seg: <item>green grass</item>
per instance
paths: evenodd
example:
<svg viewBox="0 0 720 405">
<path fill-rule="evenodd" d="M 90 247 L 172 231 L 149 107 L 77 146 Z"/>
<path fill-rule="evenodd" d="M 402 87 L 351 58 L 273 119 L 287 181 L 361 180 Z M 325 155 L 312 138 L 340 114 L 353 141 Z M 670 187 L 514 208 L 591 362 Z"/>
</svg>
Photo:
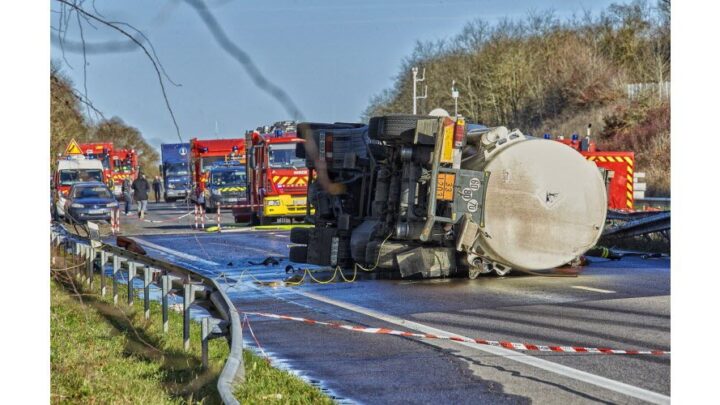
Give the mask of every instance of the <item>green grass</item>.
<svg viewBox="0 0 720 405">
<path fill-rule="evenodd" d="M 235 390 L 235 395 L 242 404 L 255 404 L 259 403 L 268 404 L 334 404 L 332 400 L 315 387 L 309 385 L 290 373 L 273 368 L 267 360 L 246 350 L 243 355 L 246 373 L 246 383 Z"/>
<path fill-rule="evenodd" d="M 111 286 L 108 278 L 108 293 L 104 298 L 99 295 L 99 275 L 95 276 L 94 290 L 80 288 L 80 283 L 66 272 L 54 272 L 51 287 L 51 402 L 55 404 L 76 403 L 150 404 L 221 403 L 217 391 L 217 378 L 229 353 L 229 348 L 225 339 L 213 339 L 209 345 L 209 367 L 206 371 L 201 368 L 200 325 L 194 321 L 191 326 L 191 350 L 184 352 L 182 342 L 182 313 L 170 311 L 170 333 L 162 334 L 161 308 L 159 303 L 151 301 L 151 317 L 147 322 L 143 316 L 142 300 L 136 298 L 133 308 L 126 305 L 127 288 L 120 284 L 118 307 L 112 304 Z M 330 399 L 318 390 L 289 373 L 274 368 L 265 360 L 245 351 L 246 383 L 237 388 L 236 394 L 242 403 L 277 403 L 290 404 L 333 403 Z M 57 258 L 53 268 L 61 268 L 72 265 Z"/>
</svg>

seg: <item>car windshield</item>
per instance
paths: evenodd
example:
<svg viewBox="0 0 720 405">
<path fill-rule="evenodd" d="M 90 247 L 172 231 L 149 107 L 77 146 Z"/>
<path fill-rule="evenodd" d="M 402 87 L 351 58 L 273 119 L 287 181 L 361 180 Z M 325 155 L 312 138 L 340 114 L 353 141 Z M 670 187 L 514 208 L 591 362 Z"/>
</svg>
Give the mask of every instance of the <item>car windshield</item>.
<svg viewBox="0 0 720 405">
<path fill-rule="evenodd" d="M 201 170 L 205 171 L 206 170 L 210 168 L 214 163 L 219 162 L 224 162 L 226 157 L 222 156 L 212 156 L 210 157 L 203 157 L 201 161 Z"/>
<path fill-rule="evenodd" d="M 273 144 L 269 146 L 269 161 L 270 167 L 277 168 L 286 168 L 290 167 L 295 168 L 305 168 L 305 160 L 297 157 L 295 153 L 296 147 L 296 143 L 285 143 L 283 144 Z"/>
<path fill-rule="evenodd" d="M 210 179 L 210 184 L 215 186 L 238 185 L 246 185 L 246 172 L 243 170 L 222 170 L 220 171 L 215 171 L 211 172 Z"/>
<path fill-rule="evenodd" d="M 166 170 L 166 175 L 171 176 L 185 176 L 189 174 L 186 164 L 181 164 L 177 165 L 169 165 Z"/>
<path fill-rule="evenodd" d="M 85 187 L 76 187 L 73 192 L 73 199 L 93 198 L 108 199 L 112 198 L 111 194 L 107 188 L 102 186 L 89 186 Z"/>
<path fill-rule="evenodd" d="M 60 184 L 65 185 L 71 185 L 80 182 L 95 181 L 102 182 L 102 171 L 98 169 L 75 169 L 73 170 L 64 170 L 60 171 Z"/>
</svg>

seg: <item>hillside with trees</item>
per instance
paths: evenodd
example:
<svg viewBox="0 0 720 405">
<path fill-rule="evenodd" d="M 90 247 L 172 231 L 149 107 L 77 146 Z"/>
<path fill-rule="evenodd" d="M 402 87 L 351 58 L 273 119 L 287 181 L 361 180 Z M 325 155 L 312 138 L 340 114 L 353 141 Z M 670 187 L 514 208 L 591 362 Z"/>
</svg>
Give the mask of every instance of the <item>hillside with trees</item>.
<svg viewBox="0 0 720 405">
<path fill-rule="evenodd" d="M 545 133 L 568 136 L 574 133 L 584 134 L 588 123 L 592 123 L 593 133 L 601 150 L 630 150 L 636 153 L 638 171 L 647 172 L 648 195 L 670 195 L 670 113 L 669 94 L 657 92 L 659 85 L 670 81 L 670 0 L 661 0 L 654 5 L 641 0 L 626 4 L 613 4 L 602 12 L 561 20 L 549 12 L 531 14 L 524 20 L 503 20 L 493 25 L 480 19 L 467 23 L 455 37 L 432 42 L 418 42 L 412 54 L 404 59 L 393 86 L 373 98 L 363 116 L 412 112 L 412 67 L 417 66 L 426 73 L 427 98 L 419 102 L 418 113 L 424 114 L 437 107 L 453 112 L 454 104 L 450 90 L 454 79 L 459 93 L 458 112 L 469 120 L 492 126 L 505 125 L 536 136 Z M 645 83 L 650 90 L 628 96 L 628 84 Z"/>
<path fill-rule="evenodd" d="M 113 142 L 115 148 L 122 148 L 135 149 L 139 154 L 138 159 L 141 170 L 147 174 L 154 175 L 158 173 L 159 154 L 151 145 L 147 143 L 138 129 L 128 125 L 120 118 L 116 117 L 107 118 L 100 112 L 74 88 L 73 83 L 59 71 L 57 65 L 53 64 L 50 72 L 51 96 L 50 112 L 51 132 L 50 145 L 51 157 L 51 167 L 55 165 L 58 155 L 63 153 L 68 144 L 73 138 L 80 143 L 93 142 Z M 97 116 L 97 121 L 89 118 Z"/>
</svg>

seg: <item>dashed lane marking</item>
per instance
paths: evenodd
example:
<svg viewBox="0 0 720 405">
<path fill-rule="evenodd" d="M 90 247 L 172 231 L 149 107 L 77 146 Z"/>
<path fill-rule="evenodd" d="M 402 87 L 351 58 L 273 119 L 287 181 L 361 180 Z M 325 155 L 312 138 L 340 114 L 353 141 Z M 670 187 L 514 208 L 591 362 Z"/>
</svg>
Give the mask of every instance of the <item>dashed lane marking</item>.
<svg viewBox="0 0 720 405">
<path fill-rule="evenodd" d="M 473 343 L 456 342 L 470 348 L 490 353 L 514 361 L 593 385 L 655 404 L 670 404 L 670 397 L 662 394 L 569 367 L 556 363 L 507 349 L 493 346 L 485 346 Z M 470 338 L 447 331 L 379 312 L 353 304 L 336 300 L 314 293 L 294 290 L 299 294 L 306 297 L 355 312 L 393 324 L 402 326 L 406 328 L 426 333 L 445 335 L 456 335 L 466 339 Z"/>
<path fill-rule="evenodd" d="M 616 291 L 607 290 L 589 287 L 583 286 L 571 286 L 571 288 L 579 289 L 589 291 L 608 294 L 616 293 Z"/>
</svg>

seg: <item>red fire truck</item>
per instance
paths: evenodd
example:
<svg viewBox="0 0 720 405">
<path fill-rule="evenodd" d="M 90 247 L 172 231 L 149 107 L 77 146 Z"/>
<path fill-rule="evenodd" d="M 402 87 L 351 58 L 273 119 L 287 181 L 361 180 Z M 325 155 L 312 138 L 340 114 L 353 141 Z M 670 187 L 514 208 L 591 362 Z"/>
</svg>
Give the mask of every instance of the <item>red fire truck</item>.
<svg viewBox="0 0 720 405">
<path fill-rule="evenodd" d="M 245 165 L 245 140 L 241 138 L 233 139 L 215 139 L 209 140 L 193 138 L 190 142 L 192 178 L 193 185 L 192 186 L 191 200 L 195 201 L 199 192 L 205 193 L 206 205 L 210 200 L 210 193 L 207 186 L 210 170 L 215 166 L 236 163 L 239 165 Z M 222 188 L 217 191 L 222 194 Z M 231 190 L 227 192 L 234 192 L 238 190 Z"/>
<path fill-rule="evenodd" d="M 139 171 L 138 157 L 134 150 L 130 149 L 117 149 L 112 155 L 112 164 L 113 172 L 112 177 L 115 187 L 115 194 L 121 194 L 121 186 L 124 179 L 128 178 L 132 181 L 137 178 Z"/>
<path fill-rule="evenodd" d="M 634 152 L 620 151 L 598 151 L 595 143 L 590 136 L 590 126 L 588 126 L 587 136 L 581 140 L 578 134 L 574 134 L 568 139 L 562 136 L 558 136 L 555 140 L 571 147 L 576 150 L 599 167 L 606 170 L 609 176 L 608 189 L 608 208 L 618 210 L 634 210 L 634 179 L 635 161 Z M 552 139 L 552 135 L 544 134 L 545 139 Z"/>
<path fill-rule="evenodd" d="M 244 222 L 249 215 L 254 223 L 267 224 L 276 219 L 285 218 L 303 218 L 306 214 L 308 174 L 304 159 L 297 157 L 295 153 L 296 145 L 305 141 L 296 135 L 293 123 L 277 123 L 271 128 L 263 128 L 246 132 L 246 143 L 249 147 L 247 153 L 247 171 L 249 186 L 249 202 L 248 206 L 232 208 L 236 222 Z"/>
</svg>

